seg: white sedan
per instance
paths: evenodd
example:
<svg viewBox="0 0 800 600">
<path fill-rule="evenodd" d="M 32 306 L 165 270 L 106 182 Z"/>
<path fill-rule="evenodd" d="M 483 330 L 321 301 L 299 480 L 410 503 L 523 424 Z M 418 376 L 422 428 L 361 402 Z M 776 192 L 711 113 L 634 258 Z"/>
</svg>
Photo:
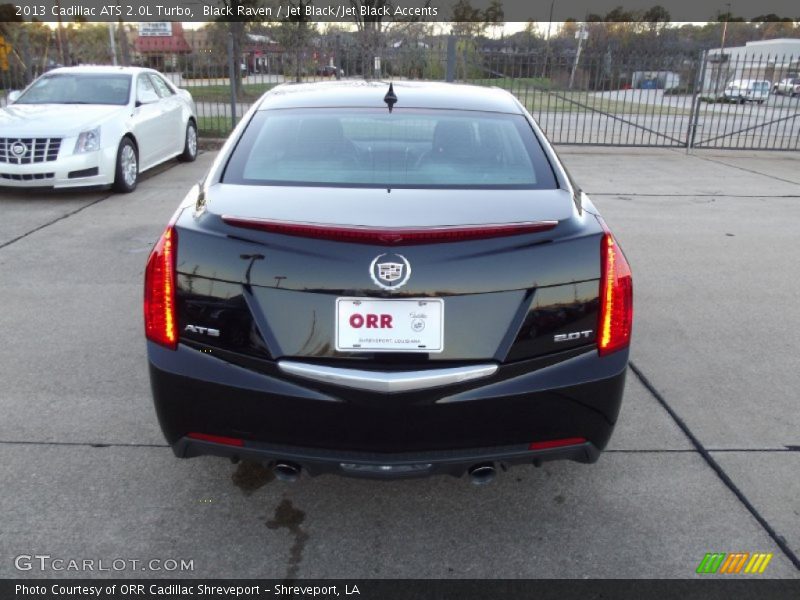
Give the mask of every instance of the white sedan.
<svg viewBox="0 0 800 600">
<path fill-rule="evenodd" d="M 185 161 L 193 161 L 197 154 L 197 122 L 194 102 L 188 91 L 177 88 L 155 70 L 131 67 L 60 67 L 42 75 L 23 91 L 9 93 L 9 105 L 0 109 L 0 186 L 68 188 L 82 186 L 110 185 L 117 192 L 130 192 L 135 189 L 139 173 L 176 156 Z"/>
</svg>

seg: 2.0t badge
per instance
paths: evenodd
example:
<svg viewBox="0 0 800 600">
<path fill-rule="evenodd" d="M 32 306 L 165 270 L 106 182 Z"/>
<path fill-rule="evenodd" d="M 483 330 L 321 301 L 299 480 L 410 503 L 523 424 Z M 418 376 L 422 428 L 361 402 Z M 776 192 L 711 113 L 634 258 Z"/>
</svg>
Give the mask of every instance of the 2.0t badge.
<svg viewBox="0 0 800 600">
<path fill-rule="evenodd" d="M 381 288 L 388 290 L 400 289 L 408 280 L 411 274 L 411 269 L 410 264 L 404 256 L 399 254 L 382 254 L 374 258 L 370 266 L 370 275 L 374 283 Z"/>
</svg>

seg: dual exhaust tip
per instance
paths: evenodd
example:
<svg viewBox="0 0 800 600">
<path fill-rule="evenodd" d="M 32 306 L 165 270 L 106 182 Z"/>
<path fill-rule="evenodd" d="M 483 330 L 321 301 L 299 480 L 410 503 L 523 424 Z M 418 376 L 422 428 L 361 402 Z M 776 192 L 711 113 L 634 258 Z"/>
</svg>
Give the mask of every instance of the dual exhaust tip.
<svg viewBox="0 0 800 600">
<path fill-rule="evenodd" d="M 472 484 L 477 485 L 486 485 L 492 482 L 496 475 L 496 469 L 493 463 L 483 463 L 471 466 L 468 470 L 468 475 Z M 272 470 L 277 479 L 286 482 L 294 482 L 299 478 L 302 470 L 300 466 L 294 463 L 281 461 L 274 464 Z"/>
<path fill-rule="evenodd" d="M 294 482 L 300 477 L 301 471 L 301 466 L 288 462 L 278 462 L 273 465 L 272 469 L 277 479 L 286 482 Z"/>
<path fill-rule="evenodd" d="M 472 484 L 477 485 L 486 485 L 492 482 L 496 475 L 496 470 L 493 463 L 483 463 L 472 466 L 468 470 L 468 475 Z"/>
</svg>

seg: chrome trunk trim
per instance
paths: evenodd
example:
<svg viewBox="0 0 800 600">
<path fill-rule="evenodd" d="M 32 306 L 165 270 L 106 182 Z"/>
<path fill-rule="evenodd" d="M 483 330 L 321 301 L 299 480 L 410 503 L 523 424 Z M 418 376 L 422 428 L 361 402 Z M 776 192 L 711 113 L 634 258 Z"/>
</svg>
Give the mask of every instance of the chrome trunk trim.
<svg viewBox="0 0 800 600">
<path fill-rule="evenodd" d="M 493 375 L 498 369 L 497 364 L 485 364 L 460 367 L 424 370 L 390 372 L 331 367 L 283 360 L 278 362 L 279 368 L 287 374 L 341 386 L 385 393 L 405 392 L 459 383 Z"/>
</svg>

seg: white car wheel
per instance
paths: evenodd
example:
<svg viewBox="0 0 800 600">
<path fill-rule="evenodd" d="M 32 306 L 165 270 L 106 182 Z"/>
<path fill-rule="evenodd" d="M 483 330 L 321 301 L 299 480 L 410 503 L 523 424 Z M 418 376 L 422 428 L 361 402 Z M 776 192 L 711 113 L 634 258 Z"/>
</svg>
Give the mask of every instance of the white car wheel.
<svg viewBox="0 0 800 600">
<path fill-rule="evenodd" d="M 130 138 L 124 137 L 120 143 L 118 151 L 114 183 L 112 187 L 116 192 L 128 193 L 133 191 L 136 187 L 138 180 L 138 159 L 135 147 Z"/>
<path fill-rule="evenodd" d="M 189 121 L 187 125 L 185 137 L 185 146 L 183 152 L 179 157 L 180 160 L 186 162 L 191 162 L 195 160 L 197 156 L 198 147 L 197 140 L 197 129 L 195 124 L 193 121 Z"/>
</svg>

